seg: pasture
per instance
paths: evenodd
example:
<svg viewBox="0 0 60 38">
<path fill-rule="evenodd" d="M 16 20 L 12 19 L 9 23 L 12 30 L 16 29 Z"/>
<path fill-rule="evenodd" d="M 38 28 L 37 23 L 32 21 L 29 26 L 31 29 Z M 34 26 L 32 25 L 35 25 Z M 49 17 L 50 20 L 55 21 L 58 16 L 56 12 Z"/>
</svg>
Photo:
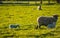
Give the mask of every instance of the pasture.
<svg viewBox="0 0 60 38">
<path fill-rule="evenodd" d="M 0 5 L 0 38 L 60 38 L 60 16 L 59 16 L 58 20 L 56 24 L 56 28 L 52 29 L 48 29 L 48 28 L 44 26 L 43 25 L 41 29 L 36 29 L 34 28 L 38 25 L 37 22 L 37 18 L 40 16 L 54 16 L 52 15 L 56 14 L 60 15 L 60 9 L 60 4 L 46 5 L 48 4 L 43 5 L 45 4 L 42 5 L 42 10 L 37 10 L 38 5 L 27 5 L 23 4 L 25 5 L 19 4 L 2 4 L 4 5 Z M 9 25 L 12 24 L 19 24 L 20 26 L 20 28 L 16 29 L 9 29 Z"/>
</svg>

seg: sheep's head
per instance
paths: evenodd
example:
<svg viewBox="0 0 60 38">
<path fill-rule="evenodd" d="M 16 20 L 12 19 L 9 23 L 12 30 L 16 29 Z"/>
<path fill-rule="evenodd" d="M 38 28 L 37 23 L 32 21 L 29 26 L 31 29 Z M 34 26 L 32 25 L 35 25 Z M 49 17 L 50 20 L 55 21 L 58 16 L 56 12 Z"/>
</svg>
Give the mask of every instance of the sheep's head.
<svg viewBox="0 0 60 38">
<path fill-rule="evenodd" d="M 57 20 L 59 15 L 56 14 L 54 15 L 53 16 L 57 22 Z"/>
<path fill-rule="evenodd" d="M 56 15 L 53 15 L 54 18 L 58 19 L 58 15 L 54 14 Z"/>
</svg>

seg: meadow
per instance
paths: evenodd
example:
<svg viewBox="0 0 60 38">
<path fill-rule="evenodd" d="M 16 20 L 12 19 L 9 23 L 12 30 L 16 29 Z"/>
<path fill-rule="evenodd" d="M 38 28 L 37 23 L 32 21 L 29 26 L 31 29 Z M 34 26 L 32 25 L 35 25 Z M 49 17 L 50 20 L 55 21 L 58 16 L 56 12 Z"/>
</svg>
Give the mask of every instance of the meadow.
<svg viewBox="0 0 60 38">
<path fill-rule="evenodd" d="M 40 29 L 35 29 L 38 24 L 37 23 L 37 18 L 41 16 L 54 16 L 52 15 L 56 14 L 60 15 L 60 9 L 60 4 L 55 4 L 51 5 L 43 4 L 42 6 L 42 10 L 38 10 L 38 8 L 37 10 L 38 4 L 37 5 L 33 4 L 28 5 L 26 4 L 4 4 L 0 5 L 0 38 L 60 38 L 60 25 L 59 27 L 60 23 L 60 16 L 59 16 L 58 20 L 56 24 L 56 28 L 50 29 L 46 28 L 48 27 L 42 26 L 42 28 Z M 9 26 L 11 24 L 19 24 L 20 26 L 20 28 L 16 29 L 10 29 Z"/>
</svg>

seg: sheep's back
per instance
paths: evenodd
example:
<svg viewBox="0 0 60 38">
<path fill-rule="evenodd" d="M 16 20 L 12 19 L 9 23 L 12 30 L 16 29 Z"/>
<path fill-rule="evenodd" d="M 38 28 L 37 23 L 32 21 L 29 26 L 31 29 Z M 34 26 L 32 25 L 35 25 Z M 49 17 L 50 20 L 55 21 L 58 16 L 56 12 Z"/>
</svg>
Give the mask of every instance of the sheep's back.
<svg viewBox="0 0 60 38">
<path fill-rule="evenodd" d="M 41 24 L 45 24 L 46 25 L 53 22 L 53 18 L 51 17 L 40 17 L 39 19 L 38 17 L 38 22 Z"/>
</svg>

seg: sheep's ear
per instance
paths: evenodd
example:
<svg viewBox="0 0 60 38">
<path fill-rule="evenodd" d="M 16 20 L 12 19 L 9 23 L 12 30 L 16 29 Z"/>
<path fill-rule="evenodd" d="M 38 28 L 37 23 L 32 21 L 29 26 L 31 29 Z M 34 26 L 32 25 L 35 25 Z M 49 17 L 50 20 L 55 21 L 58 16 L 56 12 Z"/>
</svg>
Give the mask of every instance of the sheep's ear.
<svg viewBox="0 0 60 38">
<path fill-rule="evenodd" d="M 55 16 L 59 17 L 60 16 L 56 14 L 52 15 Z"/>
<path fill-rule="evenodd" d="M 60 16 L 58 15 L 57 15 L 58 17 Z"/>
<path fill-rule="evenodd" d="M 59 14 L 58 17 L 60 16 Z"/>
</svg>

